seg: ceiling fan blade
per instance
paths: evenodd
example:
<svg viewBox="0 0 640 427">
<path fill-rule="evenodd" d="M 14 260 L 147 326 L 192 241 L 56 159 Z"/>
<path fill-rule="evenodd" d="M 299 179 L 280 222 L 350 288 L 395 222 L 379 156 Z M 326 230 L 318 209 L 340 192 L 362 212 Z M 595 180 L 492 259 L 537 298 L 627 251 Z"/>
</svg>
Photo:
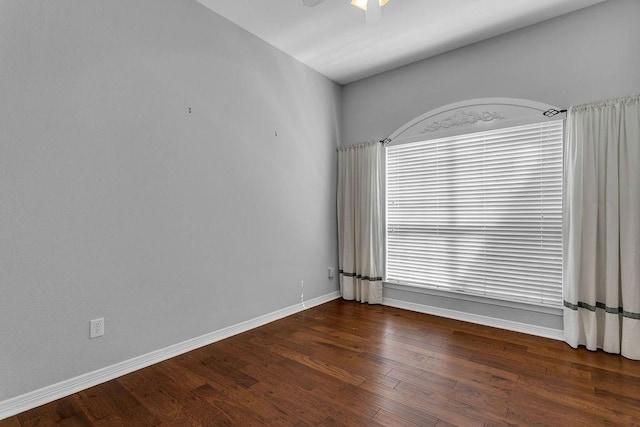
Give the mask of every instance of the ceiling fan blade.
<svg viewBox="0 0 640 427">
<path fill-rule="evenodd" d="M 308 7 L 313 7 L 323 2 L 325 0 L 302 0 L 303 4 Z"/>
<path fill-rule="evenodd" d="M 368 0 L 365 14 L 365 18 L 366 24 L 374 24 L 380 22 L 381 18 L 381 6 L 379 0 Z"/>
</svg>

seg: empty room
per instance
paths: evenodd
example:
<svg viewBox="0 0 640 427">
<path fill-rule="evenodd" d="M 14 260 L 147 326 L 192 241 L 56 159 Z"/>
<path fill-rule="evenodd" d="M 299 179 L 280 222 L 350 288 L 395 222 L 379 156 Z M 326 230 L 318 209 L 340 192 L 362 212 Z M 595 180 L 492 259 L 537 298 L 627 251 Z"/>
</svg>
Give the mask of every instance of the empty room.
<svg viewBox="0 0 640 427">
<path fill-rule="evenodd" d="M 640 425 L 640 0 L 0 0 L 0 426 L 327 426 Z"/>
</svg>

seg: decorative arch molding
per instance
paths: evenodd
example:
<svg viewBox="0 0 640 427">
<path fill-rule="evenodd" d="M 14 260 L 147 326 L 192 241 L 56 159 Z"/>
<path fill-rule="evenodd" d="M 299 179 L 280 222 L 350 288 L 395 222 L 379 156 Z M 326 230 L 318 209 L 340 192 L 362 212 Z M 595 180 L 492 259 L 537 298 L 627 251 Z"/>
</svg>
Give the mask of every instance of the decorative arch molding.
<svg viewBox="0 0 640 427">
<path fill-rule="evenodd" d="M 521 125 L 531 123 L 557 120 L 564 117 L 564 114 L 551 118 L 542 114 L 549 109 L 560 109 L 552 105 L 524 99 L 510 98 L 479 98 L 450 104 L 430 111 L 406 123 L 389 136 L 391 145 L 430 139 L 435 139 L 463 134 L 485 131 Z"/>
</svg>

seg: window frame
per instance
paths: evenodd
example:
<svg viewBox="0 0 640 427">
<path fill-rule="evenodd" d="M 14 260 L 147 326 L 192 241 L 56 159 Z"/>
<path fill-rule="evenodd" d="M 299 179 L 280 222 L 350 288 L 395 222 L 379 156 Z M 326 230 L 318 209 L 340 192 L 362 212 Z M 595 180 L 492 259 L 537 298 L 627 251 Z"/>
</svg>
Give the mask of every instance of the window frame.
<svg viewBox="0 0 640 427">
<path fill-rule="evenodd" d="M 432 110 L 408 122 L 389 136 L 387 144 L 391 146 L 486 131 L 565 119 L 565 113 L 549 119 L 542 113 L 552 108 L 558 110 L 555 106 L 528 100 L 509 98 L 482 98 L 455 103 Z M 387 289 L 409 292 L 413 292 L 447 298 L 463 300 L 557 315 L 562 311 L 561 306 L 532 304 L 528 302 L 498 299 L 489 296 L 464 293 L 388 281 L 386 267 L 384 284 Z M 383 199 L 385 206 L 384 225 L 384 266 L 388 265 L 387 188 L 387 152 L 385 148 L 383 177 L 385 185 Z M 564 148 L 564 122 L 562 144 Z"/>
</svg>

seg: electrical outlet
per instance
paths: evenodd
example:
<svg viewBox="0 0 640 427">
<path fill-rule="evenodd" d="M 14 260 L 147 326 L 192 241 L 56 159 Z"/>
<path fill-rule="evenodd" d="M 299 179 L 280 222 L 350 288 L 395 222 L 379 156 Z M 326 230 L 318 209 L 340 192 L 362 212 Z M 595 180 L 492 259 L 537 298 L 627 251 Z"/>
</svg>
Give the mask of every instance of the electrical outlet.
<svg viewBox="0 0 640 427">
<path fill-rule="evenodd" d="M 328 270 L 328 278 L 333 278 L 334 276 L 334 269 L 333 267 L 329 267 Z"/>
<path fill-rule="evenodd" d="M 96 338 L 104 335 L 104 318 L 100 318 L 98 319 L 94 319 L 90 321 L 90 338 Z"/>
</svg>

